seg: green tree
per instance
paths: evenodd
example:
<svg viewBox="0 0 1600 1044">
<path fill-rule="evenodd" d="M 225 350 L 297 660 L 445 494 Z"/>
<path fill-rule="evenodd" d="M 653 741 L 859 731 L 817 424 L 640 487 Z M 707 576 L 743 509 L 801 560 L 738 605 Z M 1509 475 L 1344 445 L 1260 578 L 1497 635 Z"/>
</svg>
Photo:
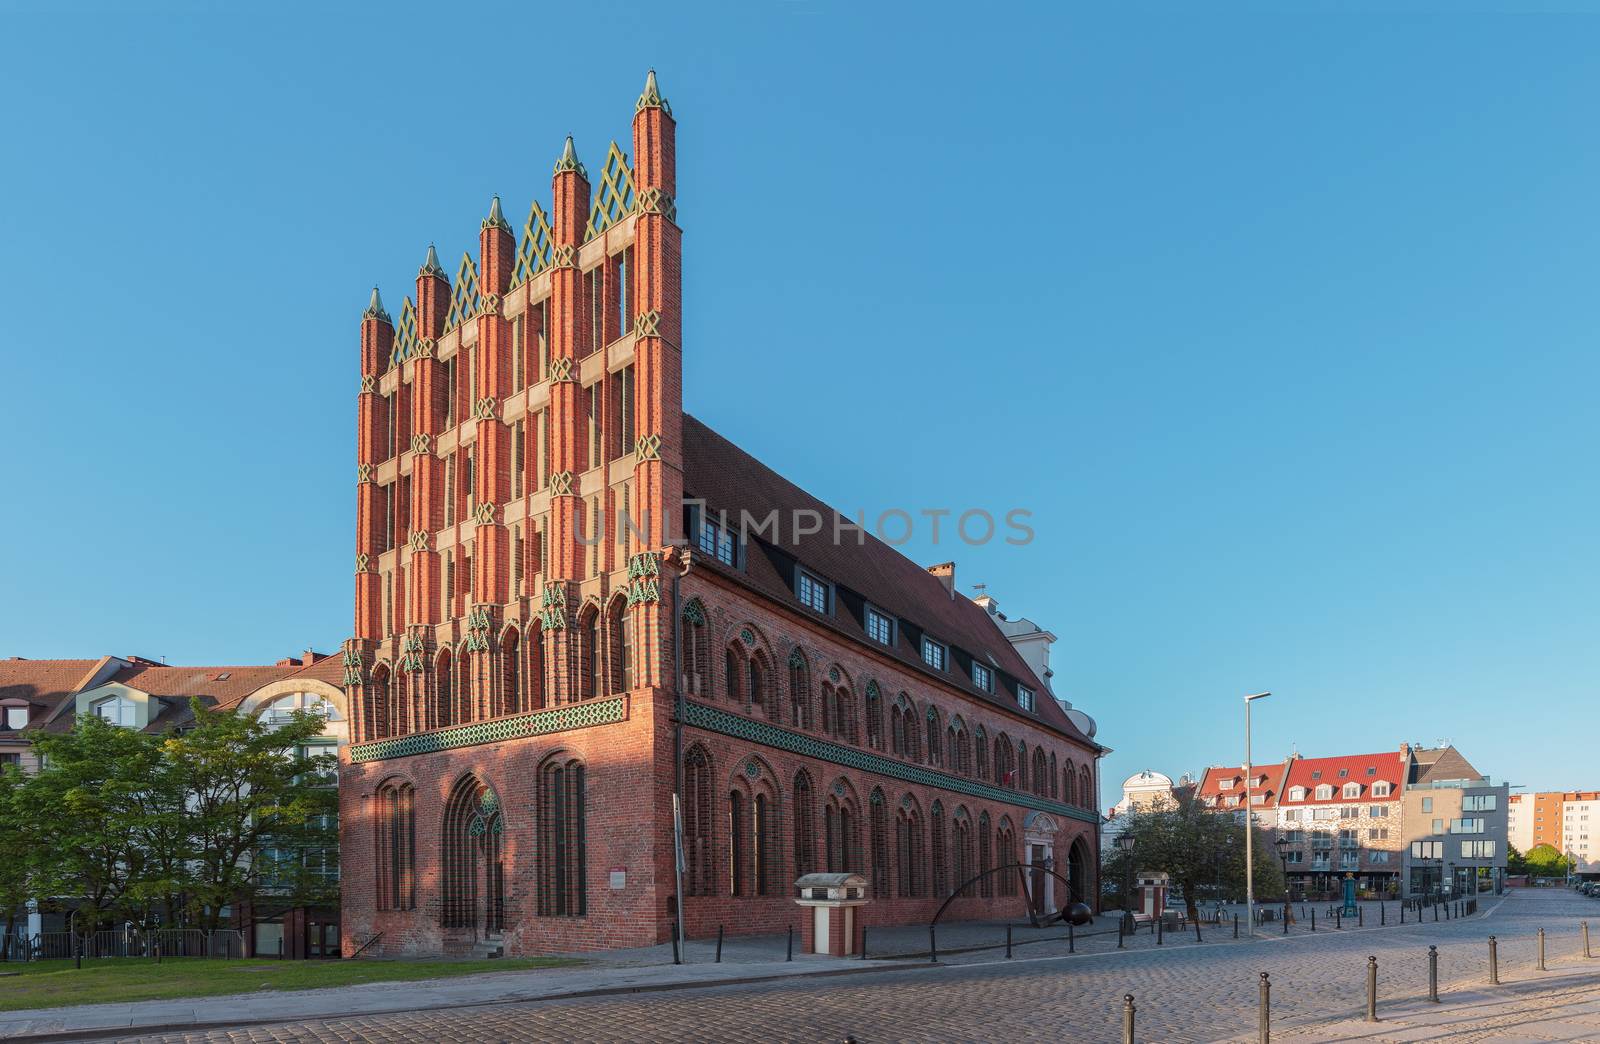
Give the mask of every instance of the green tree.
<svg viewBox="0 0 1600 1044">
<path fill-rule="evenodd" d="M 1130 812 L 1127 828 L 1136 840 L 1131 856 L 1118 850 L 1108 853 L 1103 878 L 1122 888 L 1129 872 L 1158 871 L 1168 874 L 1171 886 L 1182 893 L 1190 919 L 1198 917 L 1197 901 L 1201 890 L 1215 885 L 1234 895 L 1245 893 L 1244 826 L 1229 813 L 1215 811 L 1186 795 L 1153 809 Z M 1282 871 L 1268 831 L 1257 827 L 1253 832 L 1254 887 L 1258 897 L 1277 897 L 1285 891 Z"/>
<path fill-rule="evenodd" d="M 258 864 L 258 854 L 282 849 L 281 837 L 302 843 L 337 812 L 336 794 L 320 780 L 332 757 L 306 755 L 306 743 L 322 734 L 325 720 L 313 713 L 298 713 L 282 724 L 267 725 L 252 717 L 209 708 L 193 700 L 194 727 L 162 736 L 161 748 L 184 793 L 184 821 L 186 826 L 185 881 L 191 917 L 202 928 L 220 927 L 225 907 L 244 899 L 254 899 L 264 887 L 278 896 L 282 882 L 276 872 L 282 861 L 269 855 Z"/>
<path fill-rule="evenodd" d="M 1525 871 L 1534 877 L 1563 877 L 1568 874 L 1574 864 L 1572 860 L 1550 844 L 1539 844 L 1529 851 L 1524 858 Z"/>
<path fill-rule="evenodd" d="M 19 918 L 26 910 L 26 904 L 33 895 L 33 883 L 39 861 L 48 851 L 37 836 L 37 826 L 25 815 L 21 797 L 23 778 L 15 767 L 0 768 L 0 920 L 3 924 L 4 937 L 0 939 L 0 960 L 10 960 L 9 946 Z"/>
<path fill-rule="evenodd" d="M 162 757 L 154 737 L 110 724 L 94 715 L 80 715 L 68 733 L 31 733 L 35 750 L 44 760 L 44 769 L 24 782 L 17 795 L 22 817 L 47 854 L 32 865 L 30 883 L 38 896 L 76 902 L 80 914 L 78 929 L 85 932 L 119 915 L 135 913 L 136 895 L 131 892 L 143 870 L 146 855 L 140 845 L 146 794 Z"/>
<path fill-rule="evenodd" d="M 1524 856 L 1514 845 L 1508 845 L 1507 854 L 1507 873 L 1511 875 L 1523 875 L 1528 873 L 1527 864 Z"/>
</svg>

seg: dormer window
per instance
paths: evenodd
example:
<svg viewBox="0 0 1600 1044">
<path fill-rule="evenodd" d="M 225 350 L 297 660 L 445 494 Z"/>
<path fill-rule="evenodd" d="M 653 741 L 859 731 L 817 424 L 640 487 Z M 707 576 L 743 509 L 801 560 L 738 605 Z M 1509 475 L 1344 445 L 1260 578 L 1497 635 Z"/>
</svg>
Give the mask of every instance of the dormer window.
<svg viewBox="0 0 1600 1044">
<path fill-rule="evenodd" d="M 1296 786 L 1290 788 L 1288 795 L 1289 801 L 1303 801 L 1306 797 L 1306 789 L 1302 786 Z"/>
<path fill-rule="evenodd" d="M 1339 778 L 1346 778 L 1348 775 L 1348 769 L 1341 768 L 1338 772 Z"/>
<path fill-rule="evenodd" d="M 819 613 L 824 614 L 829 613 L 830 590 L 827 584 L 819 578 L 802 569 L 797 573 L 796 593 L 801 603 Z"/>
<path fill-rule="evenodd" d="M 868 637 L 880 644 L 887 645 L 893 645 L 894 641 L 893 633 L 894 629 L 892 617 L 869 606 L 865 611 L 865 624 Z"/>
<path fill-rule="evenodd" d="M 975 686 L 985 692 L 992 692 L 993 682 L 993 673 L 986 665 L 979 663 L 975 660 L 972 666 L 972 679 Z"/>
<path fill-rule="evenodd" d="M 1218 785 L 1220 790 L 1229 790 L 1233 788 L 1234 780 L 1230 778 L 1220 779 Z"/>
<path fill-rule="evenodd" d="M 5 728 L 12 730 L 21 730 L 26 728 L 28 721 L 29 714 L 27 706 L 7 706 L 5 710 Z"/>
<path fill-rule="evenodd" d="M 1370 777 L 1376 775 L 1376 766 L 1369 766 L 1366 770 L 1366 775 Z"/>
<path fill-rule="evenodd" d="M 1316 789 L 1316 800 L 1321 801 L 1330 800 L 1333 795 L 1333 788 L 1327 784 L 1321 784 Z"/>
<path fill-rule="evenodd" d="M 1352 782 L 1344 785 L 1343 789 L 1342 796 L 1348 798 L 1359 797 L 1361 790 L 1361 784 Z"/>
<path fill-rule="evenodd" d="M 110 724 L 123 727 L 135 727 L 137 708 L 135 702 L 128 697 L 119 695 L 106 698 L 95 702 L 91 707 L 92 713 Z"/>
<path fill-rule="evenodd" d="M 701 551 L 727 566 L 735 566 L 737 561 L 737 547 L 732 533 L 714 520 L 701 515 L 699 525 L 699 547 Z"/>
<path fill-rule="evenodd" d="M 1017 689 L 1017 697 L 1019 706 L 1025 710 L 1031 711 L 1035 710 L 1035 694 L 1033 690 L 1027 687 L 1019 685 Z"/>
<path fill-rule="evenodd" d="M 930 638 L 923 637 L 921 653 L 924 663 L 936 670 L 944 670 L 947 659 L 947 651 L 946 647 Z"/>
<path fill-rule="evenodd" d="M 1373 784 L 1372 793 L 1373 797 L 1388 797 L 1391 793 L 1391 784 L 1386 781 L 1378 781 Z"/>
<path fill-rule="evenodd" d="M 1321 780 L 1321 770 L 1313 770 L 1311 777 L 1314 780 Z"/>
</svg>

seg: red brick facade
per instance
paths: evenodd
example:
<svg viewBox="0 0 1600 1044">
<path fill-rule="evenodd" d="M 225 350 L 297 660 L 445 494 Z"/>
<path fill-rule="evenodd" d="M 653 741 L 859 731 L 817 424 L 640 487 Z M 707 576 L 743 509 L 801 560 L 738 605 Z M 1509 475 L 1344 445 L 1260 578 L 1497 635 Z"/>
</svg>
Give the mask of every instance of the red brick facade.
<svg viewBox="0 0 1600 1044">
<path fill-rule="evenodd" d="M 452 282 L 431 252 L 397 325 L 375 294 L 361 325 L 355 633 L 343 655 L 356 735 L 340 766 L 344 948 L 383 953 L 464 953 L 481 944 L 521 953 L 642 945 L 668 939 L 678 906 L 672 799 L 683 793 L 685 927 L 689 934 L 778 930 L 801 921 L 792 883 L 802 872 L 851 868 L 873 881 L 864 925 L 927 920 L 960 879 L 986 866 L 1047 856 L 1085 897 L 1095 895 L 1097 745 L 1074 726 L 980 608 L 876 540 L 848 538 L 840 548 L 746 536 L 721 554 L 702 524 L 720 512 L 816 504 L 682 412 L 680 237 L 675 210 L 675 123 L 651 76 L 633 117 L 633 166 L 613 148 L 593 188 L 570 143 L 554 170 L 550 213 L 535 206 L 519 238 L 494 205 L 480 232 L 478 258 L 464 257 Z M 1024 884 L 997 874 L 945 916 L 972 917 L 1020 911 Z M 821 611 L 795 600 L 796 576 L 814 568 L 833 585 Z M 871 603 L 896 620 L 892 641 L 875 645 L 861 629 L 860 606 Z M 948 650 L 932 668 L 915 651 L 926 633 Z"/>
</svg>

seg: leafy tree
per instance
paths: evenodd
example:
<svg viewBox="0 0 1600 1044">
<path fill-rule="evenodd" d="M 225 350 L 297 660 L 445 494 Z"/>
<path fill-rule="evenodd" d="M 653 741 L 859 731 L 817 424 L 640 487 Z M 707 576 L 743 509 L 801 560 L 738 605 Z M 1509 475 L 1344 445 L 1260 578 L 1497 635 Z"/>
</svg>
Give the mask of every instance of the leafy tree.
<svg viewBox="0 0 1600 1044">
<path fill-rule="evenodd" d="M 1546 843 L 1537 845 L 1527 853 L 1523 860 L 1526 872 L 1535 877 L 1563 877 L 1569 873 L 1575 862 L 1553 846 Z"/>
<path fill-rule="evenodd" d="M 0 960 L 10 960 L 9 945 L 19 917 L 25 912 L 27 903 L 33 894 L 32 881 L 36 874 L 35 866 L 46 851 L 35 834 L 31 821 L 24 815 L 20 797 L 22 778 L 18 770 L 13 767 L 0 768 L 0 916 L 3 920 L 4 937 L 0 937 Z"/>
<path fill-rule="evenodd" d="M 315 778 L 328 767 L 329 756 L 308 757 L 304 745 L 324 732 L 324 719 L 313 713 L 295 713 L 288 722 L 271 727 L 252 717 L 207 708 L 197 700 L 193 701 L 194 727 L 162 737 L 162 753 L 182 786 L 188 848 L 185 854 L 186 880 L 191 914 L 202 928 L 218 928 L 225 907 L 244 898 L 253 898 L 263 883 L 260 868 L 254 865 L 258 851 L 275 847 L 282 836 L 300 836 L 336 812 L 336 795 Z"/>
<path fill-rule="evenodd" d="M 1171 886 L 1182 893 L 1190 919 L 1198 918 L 1197 900 L 1201 890 L 1217 885 L 1234 894 L 1245 893 L 1244 827 L 1229 813 L 1216 811 L 1186 795 L 1148 810 L 1131 811 L 1126 829 L 1136 838 L 1131 856 L 1112 844 L 1102 877 L 1123 888 L 1129 871 L 1161 871 L 1169 875 Z M 1284 892 L 1284 878 L 1268 832 L 1258 826 L 1253 832 L 1254 886 L 1258 896 L 1278 896 Z"/>
<path fill-rule="evenodd" d="M 1507 873 L 1511 875 L 1523 875 L 1528 873 L 1525 857 L 1514 845 L 1508 845 L 1507 854 Z"/>
<path fill-rule="evenodd" d="M 69 733 L 32 733 L 35 750 L 45 759 L 46 768 L 23 783 L 17 795 L 25 827 L 37 837 L 45 855 L 33 865 L 32 883 L 42 897 L 71 897 L 78 901 L 80 931 L 89 932 L 98 924 L 130 912 L 131 889 L 143 870 L 145 852 L 139 844 L 147 792 L 162 755 L 154 737 L 108 723 L 95 715 L 80 715 Z"/>
</svg>

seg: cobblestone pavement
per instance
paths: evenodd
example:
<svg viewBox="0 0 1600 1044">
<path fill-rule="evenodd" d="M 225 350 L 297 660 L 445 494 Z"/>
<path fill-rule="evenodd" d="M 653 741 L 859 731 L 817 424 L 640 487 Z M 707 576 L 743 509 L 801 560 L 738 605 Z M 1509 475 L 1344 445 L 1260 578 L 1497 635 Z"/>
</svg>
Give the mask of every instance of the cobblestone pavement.
<svg viewBox="0 0 1600 1044">
<path fill-rule="evenodd" d="M 990 955 L 964 963 L 911 964 L 878 973 L 536 1003 L 513 1003 L 123 1038 L 144 1041 L 640 1041 L 823 1041 L 992 1040 L 1119 1041 L 1123 993 L 1136 995 L 1139 1040 L 1180 1042 L 1254 1039 L 1260 971 L 1271 972 L 1274 1035 L 1311 1040 L 1600 1040 L 1600 959 L 1583 959 L 1578 919 L 1592 916 L 1600 928 L 1600 904 L 1561 890 L 1535 891 L 1485 901 L 1480 917 L 1376 929 L 1266 936 L 1255 943 L 1175 946 L 1073 956 L 1029 956 L 1010 961 Z M 1367 955 L 1378 957 L 1381 1024 L 1350 1022 L 1363 1011 Z M 1424 1004 L 1428 945 L 1438 946 L 1443 1005 Z M 1487 986 L 1487 936 L 1498 935 L 1502 986 Z M 1547 973 L 1535 969 L 1538 927 L 1547 928 Z"/>
</svg>

